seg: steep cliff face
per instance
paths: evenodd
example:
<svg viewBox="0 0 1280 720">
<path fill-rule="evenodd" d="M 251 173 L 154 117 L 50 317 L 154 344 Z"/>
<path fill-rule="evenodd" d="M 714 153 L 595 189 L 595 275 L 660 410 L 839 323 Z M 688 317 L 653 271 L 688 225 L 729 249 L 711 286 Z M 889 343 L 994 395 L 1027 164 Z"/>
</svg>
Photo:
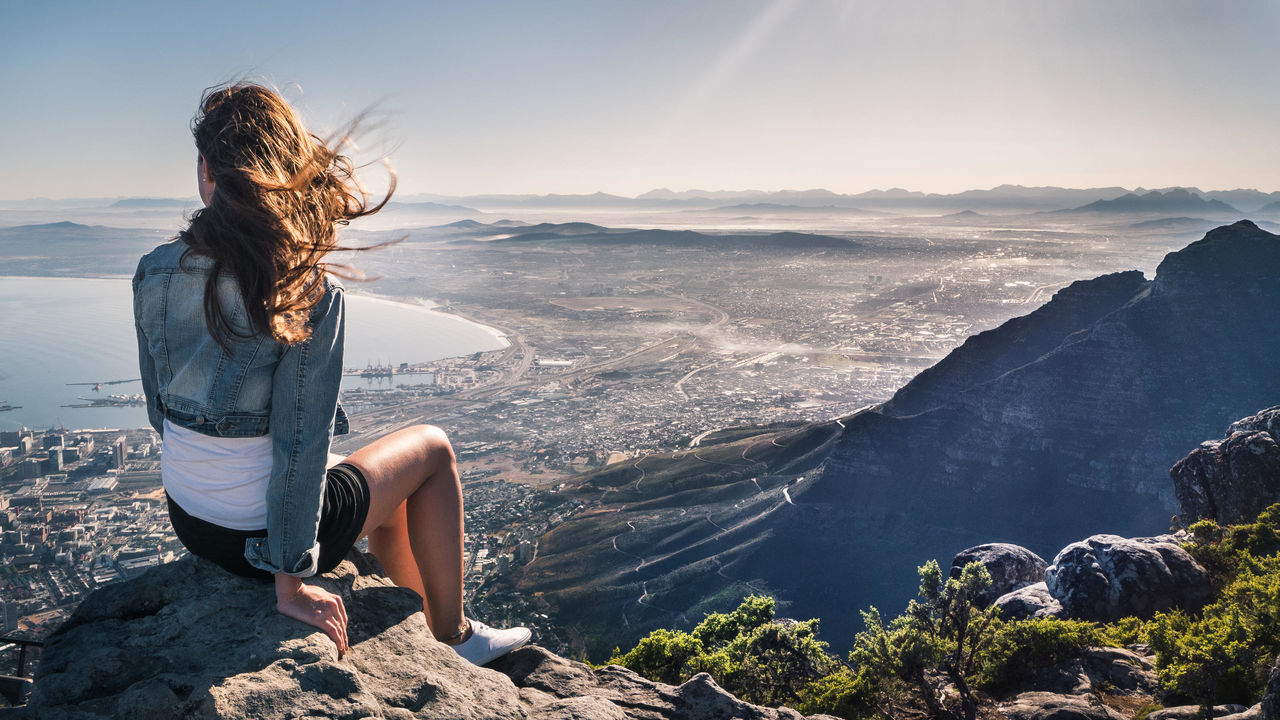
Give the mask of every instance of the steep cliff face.
<svg viewBox="0 0 1280 720">
<path fill-rule="evenodd" d="M 871 547 L 882 550 L 875 528 L 911 527 L 893 550 L 905 561 L 947 554 L 947 546 L 979 529 L 986 539 L 1011 540 L 1044 554 L 1085 533 L 1152 534 L 1165 530 L 1177 508 L 1167 469 L 1205 437 L 1216 435 L 1233 420 L 1280 398 L 1280 315 L 1270 311 L 1280 300 L 1280 238 L 1245 221 L 1211 231 L 1204 239 L 1166 257 L 1151 284 L 1132 284 L 1133 295 L 1115 292 L 1111 311 L 1094 306 L 1098 319 L 1072 332 L 1038 358 L 982 381 L 982 373 L 967 373 L 978 382 L 958 392 L 938 382 L 948 393 L 929 396 L 908 386 L 903 393 L 919 414 L 903 416 L 877 412 L 850 419 L 818 479 L 793 496 L 831 527 L 845 527 L 842 558 L 854 567 L 865 563 Z M 1025 333 L 1016 323 L 994 331 L 989 346 L 1008 347 Z M 819 549 L 808 533 L 791 534 L 799 558 Z M 960 374 L 969 363 L 956 356 L 943 362 Z M 841 590 L 858 596 L 860 580 L 851 576 Z M 953 356 L 972 352 L 963 346 Z"/>
<path fill-rule="evenodd" d="M 791 434 L 776 433 L 701 453 L 710 464 L 688 467 L 686 457 L 646 460 L 642 470 L 666 483 L 661 491 L 647 478 L 645 495 L 620 482 L 605 490 L 593 479 L 591 499 L 599 508 L 553 531 L 524 580 L 527 591 L 547 590 L 552 605 L 572 608 L 562 621 L 605 634 L 592 650 L 604 651 L 653 627 L 700 619 L 700 611 L 726 606 L 748 591 L 776 594 L 791 617 L 822 617 L 825 637 L 841 648 L 860 628 L 858 610 L 872 604 L 897 609 L 914 593 L 916 565 L 985 542 L 1014 542 L 1048 557 L 1069 542 L 1091 534 L 1151 535 L 1166 531 L 1177 507 L 1167 470 L 1187 452 L 1240 417 L 1280 400 L 1280 283 L 1280 238 L 1244 221 L 1209 232 L 1204 239 L 1166 257 L 1151 282 L 1131 271 L 1071 285 L 1040 310 L 971 339 L 909 385 L 883 407 Z M 804 465 L 773 463 L 768 453 L 819 437 Z M 570 582 L 554 568 L 569 568 Z"/>
<path fill-rule="evenodd" d="M 1149 284 L 1141 272 L 1134 270 L 1077 281 L 1056 293 L 1050 302 L 1027 315 L 1011 319 L 997 328 L 969 337 L 958 349 L 914 378 L 878 411 L 883 414 L 898 417 L 917 414 L 947 404 L 959 393 L 995 379 L 1007 372 L 1028 364 L 1059 347 L 1068 336 L 1090 326 L 1134 297 Z"/>
</svg>

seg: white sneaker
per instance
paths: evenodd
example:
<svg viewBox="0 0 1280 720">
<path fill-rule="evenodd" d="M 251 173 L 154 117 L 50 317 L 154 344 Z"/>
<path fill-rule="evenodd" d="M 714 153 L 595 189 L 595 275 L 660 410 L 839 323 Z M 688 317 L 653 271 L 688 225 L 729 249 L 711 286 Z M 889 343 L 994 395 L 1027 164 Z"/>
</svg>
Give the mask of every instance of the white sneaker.
<svg viewBox="0 0 1280 720">
<path fill-rule="evenodd" d="M 496 629 L 476 620 L 469 620 L 473 635 L 464 642 L 452 647 L 461 657 L 478 666 L 482 666 L 529 642 L 532 632 L 527 628 L 521 627 L 505 629 Z"/>
</svg>

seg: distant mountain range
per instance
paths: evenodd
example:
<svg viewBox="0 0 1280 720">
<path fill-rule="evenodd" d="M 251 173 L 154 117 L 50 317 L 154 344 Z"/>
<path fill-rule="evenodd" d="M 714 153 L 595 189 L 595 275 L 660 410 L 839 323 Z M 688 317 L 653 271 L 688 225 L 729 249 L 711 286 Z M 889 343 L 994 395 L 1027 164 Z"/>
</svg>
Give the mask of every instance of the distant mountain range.
<svg viewBox="0 0 1280 720">
<path fill-rule="evenodd" d="M 51 223 L 0 228 L 0 264 L 5 274 L 26 275 L 98 276 L 103 275 L 132 275 L 140 256 L 173 234 L 160 231 L 89 226 L 71 222 Z"/>
<path fill-rule="evenodd" d="M 392 201 L 384 208 L 388 212 L 446 213 L 456 215 L 460 213 L 465 214 L 481 214 L 479 210 L 466 206 L 425 201 L 419 202 L 410 202 Z"/>
<path fill-rule="evenodd" d="M 770 191 L 716 191 L 694 190 L 675 192 L 665 189 L 656 189 L 631 198 L 603 193 L 583 195 L 487 195 L 457 197 L 435 195 L 414 196 L 420 199 L 471 206 L 479 208 L 560 207 L 625 207 L 714 209 L 741 206 L 770 206 L 775 213 L 784 208 L 866 210 L 901 212 L 941 212 L 966 210 L 1004 212 L 1030 212 L 1075 209 L 1099 201 L 1115 200 L 1130 194 L 1141 196 L 1156 192 L 1163 194 L 1174 193 L 1175 198 L 1184 192 L 1209 201 L 1216 201 L 1232 207 L 1234 212 L 1252 212 L 1269 203 L 1280 202 L 1280 192 L 1265 193 L 1250 189 L 1203 191 L 1196 188 L 1128 189 L 1117 187 L 1076 189 L 1057 187 L 1028 187 L 1016 185 L 1001 185 L 993 188 L 969 190 L 952 194 L 925 193 L 901 189 L 873 190 L 855 194 L 842 194 L 823 189 Z"/>
<path fill-rule="evenodd" d="M 1098 200 L 1075 209 L 1055 211 L 1059 213 L 1124 213 L 1179 214 L 1194 213 L 1222 216 L 1239 216 L 1242 212 L 1220 200 L 1203 198 L 1199 195 L 1183 189 L 1174 189 L 1166 192 L 1152 191 L 1144 194 L 1128 193 L 1112 200 Z"/>
<path fill-rule="evenodd" d="M 707 248 L 720 247 L 741 248 L 745 247 L 783 249 L 829 249 L 850 251 L 860 249 L 863 245 L 847 239 L 816 234 L 793 232 L 763 233 L 736 233 L 714 234 L 683 230 L 642 229 L 636 230 L 606 228 L 588 223 L 574 223 L 554 224 L 545 223 L 516 229 L 511 235 L 492 241 L 498 243 L 569 242 L 595 245 L 650 245 L 668 247 Z"/>
<path fill-rule="evenodd" d="M 480 215 L 494 210 L 600 208 L 675 209 L 737 209 L 761 212 L 796 212 L 806 209 L 812 212 L 867 211 L 938 214 L 967 210 L 1002 214 L 1077 209 L 1099 201 L 1113 201 L 1129 195 L 1143 197 L 1155 192 L 1178 199 L 1185 193 L 1230 207 L 1234 213 L 1280 213 L 1280 193 L 1246 189 L 1204 191 L 1192 186 L 1154 189 L 1113 187 L 1067 188 L 1053 186 L 1031 187 L 1007 184 L 987 189 L 973 189 L 951 194 L 927 193 L 897 188 L 871 190 L 854 194 L 842 194 L 823 189 L 764 191 L 758 190 L 695 190 L 677 191 L 661 188 L 630 197 L 600 192 L 587 194 L 491 194 L 454 196 L 426 193 L 397 195 L 388 211 Z M 178 209 L 194 205 L 194 198 L 113 198 L 92 199 L 0 201 L 0 209 L 45 209 L 103 207 L 115 209 Z M 1224 210 L 1215 204 L 1211 209 Z"/>
<path fill-rule="evenodd" d="M 917 580 L 910 569 L 933 557 L 944 561 L 963 548 L 985 542 L 1015 542 L 1045 555 L 1092 532 L 1137 535 L 1165 532 L 1176 507 L 1167 469 L 1190 449 L 1237 418 L 1280 401 L 1280 315 L 1266 311 L 1280 303 L 1280 237 L 1239 221 L 1165 257 L 1150 281 L 1135 270 L 1077 282 L 1032 313 L 972 338 L 904 387 L 887 404 L 835 421 L 790 428 L 737 429 L 711 435 L 698 447 L 621 463 L 580 478 L 572 491 L 586 509 L 541 538 L 536 561 L 524 568 L 519 588 L 547 600 L 556 621 L 591 639 L 592 657 L 631 643 L 651 629 L 697 621 L 705 611 L 730 608 L 747 592 L 776 594 L 789 617 L 822 617 L 824 638 L 842 648 L 862 626 L 857 612 L 873 604 L 896 612 L 913 593 Z"/>
<path fill-rule="evenodd" d="M 787 250 L 822 249 L 849 251 L 863 249 L 862 244 L 845 238 L 798 232 L 761 233 L 751 232 L 706 233 L 686 230 L 612 228 L 584 222 L 523 224 L 508 220 L 487 224 L 467 219 L 445 225 L 426 228 L 414 232 L 410 237 L 445 238 L 454 243 L 482 242 L 500 244 L 541 243 L 578 243 L 598 246 L 615 245 L 641 245 L 690 248 L 743 248 Z"/>
<path fill-rule="evenodd" d="M 119 209 L 181 209 L 189 207 L 195 208 L 200 206 L 200 200 L 196 198 L 181 199 L 177 198 L 125 198 L 111 203 L 108 207 Z"/>
</svg>

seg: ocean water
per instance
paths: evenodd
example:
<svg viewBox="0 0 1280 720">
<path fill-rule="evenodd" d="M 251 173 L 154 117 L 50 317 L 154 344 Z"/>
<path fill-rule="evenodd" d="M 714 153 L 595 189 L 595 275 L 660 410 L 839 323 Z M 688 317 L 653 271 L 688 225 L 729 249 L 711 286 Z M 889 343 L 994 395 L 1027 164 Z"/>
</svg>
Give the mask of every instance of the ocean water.
<svg viewBox="0 0 1280 720">
<path fill-rule="evenodd" d="M 0 404 L 22 407 L 0 412 L 0 429 L 65 427 L 70 429 L 146 427 L 147 421 L 144 407 L 63 407 L 108 394 L 140 394 L 130 280 L 125 278 L 0 277 Z M 507 342 L 495 331 L 425 307 L 347 292 L 346 367 L 424 362 L 505 347 Z M 429 377 L 418 375 L 391 379 L 344 378 L 343 388 L 389 386 Z M 127 383 L 105 385 L 99 393 L 90 385 L 68 385 L 72 383 L 95 383 L 130 379 Z"/>
</svg>

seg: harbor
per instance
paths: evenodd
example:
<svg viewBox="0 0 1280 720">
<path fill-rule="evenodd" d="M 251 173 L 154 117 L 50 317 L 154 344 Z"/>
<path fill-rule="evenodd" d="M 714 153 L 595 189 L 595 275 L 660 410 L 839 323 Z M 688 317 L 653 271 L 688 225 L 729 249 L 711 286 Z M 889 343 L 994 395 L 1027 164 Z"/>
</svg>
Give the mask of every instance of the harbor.
<svg viewBox="0 0 1280 720">
<path fill-rule="evenodd" d="M 0 378 L 0 430 L 59 427 L 147 427 L 145 405 L 129 397 L 141 394 L 129 278 L 7 277 L 0 289 L 0 317 L 5 318 L 0 336 L 0 356 L 7 359 Z M 446 313 L 351 293 L 347 297 L 347 322 L 344 390 L 385 390 L 393 388 L 400 375 L 409 384 L 433 383 L 428 364 L 447 358 L 506 348 L 507 341 L 490 329 Z"/>
</svg>

